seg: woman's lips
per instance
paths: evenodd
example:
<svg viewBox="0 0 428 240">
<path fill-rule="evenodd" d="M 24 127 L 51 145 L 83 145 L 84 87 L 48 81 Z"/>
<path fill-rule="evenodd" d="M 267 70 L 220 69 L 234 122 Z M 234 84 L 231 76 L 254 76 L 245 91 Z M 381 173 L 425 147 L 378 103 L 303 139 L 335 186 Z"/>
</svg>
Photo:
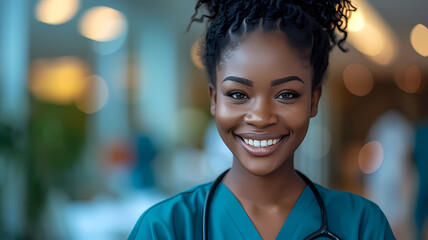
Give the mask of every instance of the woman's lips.
<svg viewBox="0 0 428 240">
<path fill-rule="evenodd" d="M 285 136 L 288 134 L 280 134 L 272 132 L 253 132 L 251 133 L 234 133 L 234 134 L 243 138 L 252 139 L 262 140 L 267 139 L 271 139 L 280 138 Z"/>
<path fill-rule="evenodd" d="M 252 155 L 257 156 L 265 156 L 270 154 L 276 150 L 280 145 L 284 141 L 288 138 L 288 135 L 270 134 L 244 134 L 240 135 L 234 135 L 243 148 Z"/>
</svg>

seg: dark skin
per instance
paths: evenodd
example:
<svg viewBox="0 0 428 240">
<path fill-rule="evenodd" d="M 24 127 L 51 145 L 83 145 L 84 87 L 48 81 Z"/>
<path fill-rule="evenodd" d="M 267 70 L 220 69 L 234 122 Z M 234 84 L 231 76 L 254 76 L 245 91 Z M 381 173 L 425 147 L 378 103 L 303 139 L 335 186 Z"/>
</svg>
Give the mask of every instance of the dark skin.
<svg viewBox="0 0 428 240">
<path fill-rule="evenodd" d="M 217 70 L 216 89 L 212 85 L 209 89 L 211 100 L 211 113 L 215 118 L 219 134 L 234 156 L 232 168 L 222 181 L 229 188 L 238 200 L 263 239 L 275 239 L 292 209 L 306 185 L 302 179 L 298 176 L 294 168 L 294 153 L 303 140 L 307 132 L 310 119 L 316 115 L 318 110 L 318 104 L 321 94 L 321 87 L 312 88 L 312 79 L 313 71 L 308 59 L 302 57 L 302 53 L 289 44 L 284 33 L 279 31 L 266 33 L 258 31 L 251 34 L 241 41 L 238 47 L 223 53 L 224 58 Z"/>
</svg>

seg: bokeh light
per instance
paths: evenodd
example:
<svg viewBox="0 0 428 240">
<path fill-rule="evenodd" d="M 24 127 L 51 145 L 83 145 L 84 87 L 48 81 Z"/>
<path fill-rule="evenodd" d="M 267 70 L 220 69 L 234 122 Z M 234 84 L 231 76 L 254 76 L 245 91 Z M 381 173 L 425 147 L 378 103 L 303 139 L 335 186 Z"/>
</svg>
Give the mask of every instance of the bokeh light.
<svg viewBox="0 0 428 240">
<path fill-rule="evenodd" d="M 98 6 L 92 8 L 85 12 L 80 21 L 79 26 L 79 30 L 82 35 L 90 39 L 97 41 L 110 41 L 117 38 L 126 31 L 127 25 L 126 19 L 122 13 L 114 9 L 104 6 Z"/>
<path fill-rule="evenodd" d="M 364 96 L 371 92 L 372 88 L 373 88 L 374 82 L 373 76 L 370 70 L 365 66 L 361 64 L 355 63 L 347 66 L 344 71 L 343 76 L 344 83 L 349 92 L 357 96 Z"/>
<path fill-rule="evenodd" d="M 396 49 L 393 44 L 394 40 L 391 36 L 390 38 L 385 38 L 383 49 L 378 55 L 373 56 L 369 57 L 375 62 L 381 65 L 386 65 L 392 62 L 396 53 Z"/>
<path fill-rule="evenodd" d="M 90 114 L 94 113 L 98 111 L 104 107 L 108 101 L 109 97 L 109 88 L 107 84 L 104 79 L 96 75 L 92 75 L 85 79 L 85 88 L 77 98 L 76 103 L 77 108 L 83 112 Z"/>
<path fill-rule="evenodd" d="M 402 91 L 407 92 L 407 87 L 405 83 L 404 77 L 404 73 L 403 69 L 399 68 L 397 68 L 394 73 L 394 81 L 397 87 L 399 87 Z"/>
<path fill-rule="evenodd" d="M 371 141 L 367 143 L 361 148 L 361 149 L 358 156 L 358 163 L 360 168 L 363 173 L 368 174 L 372 173 L 379 169 L 382 163 L 383 159 L 383 148 L 380 142 L 378 141 Z"/>
<path fill-rule="evenodd" d="M 364 28 L 365 24 L 365 20 L 361 12 L 359 11 L 355 11 L 357 12 L 353 12 L 351 18 L 349 19 L 348 26 L 349 31 L 356 32 L 360 31 Z"/>
<path fill-rule="evenodd" d="M 410 41 L 412 46 L 417 53 L 424 57 L 428 57 L 428 28 L 422 24 L 417 24 L 412 30 L 410 34 Z"/>
<path fill-rule="evenodd" d="M 200 46 L 200 44 L 202 40 L 202 38 L 198 38 L 192 45 L 191 50 L 190 56 L 191 54 L 191 59 L 194 65 L 200 69 L 203 69 L 204 67 L 201 58 L 199 54 Z"/>
<path fill-rule="evenodd" d="M 353 45 L 361 52 L 369 56 L 375 56 L 380 54 L 384 48 L 385 39 L 384 38 L 380 30 L 371 25 L 367 25 L 364 30 L 364 35 L 363 33 L 365 39 L 363 42 L 361 38 L 361 40 L 353 42 Z M 370 41 L 367 41 L 367 36 L 370 36 Z"/>
<path fill-rule="evenodd" d="M 412 93 L 416 93 L 419 89 L 421 85 L 422 80 L 421 73 L 419 69 L 416 65 L 413 65 L 409 67 L 405 73 L 404 77 L 406 86 L 407 92 Z"/>
<path fill-rule="evenodd" d="M 359 51 L 375 62 L 382 65 L 386 65 L 392 62 L 396 54 L 397 42 L 396 38 L 392 30 L 377 11 L 368 3 L 363 0 L 359 0 L 357 3 L 357 11 L 352 14 L 349 23 L 349 30 L 348 41 Z"/>
<path fill-rule="evenodd" d="M 421 72 L 418 66 L 414 65 L 412 65 L 405 68 L 399 68 L 395 71 L 394 76 L 394 80 L 396 85 L 403 91 L 410 94 L 417 93 L 420 89 L 421 91 L 422 83 L 422 77 Z"/>
<path fill-rule="evenodd" d="M 40 0 L 35 9 L 35 15 L 38 20 L 45 23 L 55 25 L 61 24 L 66 22 L 70 20 L 76 13 L 79 8 L 80 2 L 79 0 Z"/>
<path fill-rule="evenodd" d="M 40 100 L 62 105 L 71 104 L 82 91 L 85 87 L 85 83 L 84 80 L 89 73 L 89 68 L 87 63 L 83 60 L 77 57 L 71 56 L 63 57 L 51 59 L 35 59 L 31 65 L 31 75 L 29 83 L 29 88 L 35 97 Z"/>
<path fill-rule="evenodd" d="M 122 34 L 117 38 L 110 41 L 106 41 L 102 42 L 97 41 L 93 42 L 93 47 L 94 51 L 95 51 L 101 55 L 107 55 L 105 56 L 112 54 L 116 52 L 124 46 L 127 39 L 127 35 L 125 33 L 123 34 Z"/>
</svg>

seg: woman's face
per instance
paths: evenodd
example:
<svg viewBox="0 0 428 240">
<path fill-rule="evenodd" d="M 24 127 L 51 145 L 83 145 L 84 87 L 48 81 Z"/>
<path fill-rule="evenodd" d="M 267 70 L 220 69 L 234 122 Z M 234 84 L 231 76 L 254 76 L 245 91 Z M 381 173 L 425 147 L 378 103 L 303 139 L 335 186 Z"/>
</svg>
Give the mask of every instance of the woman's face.
<svg viewBox="0 0 428 240">
<path fill-rule="evenodd" d="M 248 171 L 259 176 L 266 175 L 280 168 L 293 161 L 294 152 L 303 140 L 306 134 L 310 118 L 316 115 L 318 103 L 321 93 L 321 88 L 312 91 L 312 68 L 307 58 L 303 58 L 300 52 L 290 46 L 284 34 L 280 32 L 263 33 L 261 30 L 250 34 L 237 48 L 223 53 L 225 57 L 221 63 L 221 67 L 217 68 L 216 89 L 210 88 L 211 102 L 211 112 L 215 119 L 220 136 L 235 156 L 235 164 L 239 164 Z"/>
</svg>

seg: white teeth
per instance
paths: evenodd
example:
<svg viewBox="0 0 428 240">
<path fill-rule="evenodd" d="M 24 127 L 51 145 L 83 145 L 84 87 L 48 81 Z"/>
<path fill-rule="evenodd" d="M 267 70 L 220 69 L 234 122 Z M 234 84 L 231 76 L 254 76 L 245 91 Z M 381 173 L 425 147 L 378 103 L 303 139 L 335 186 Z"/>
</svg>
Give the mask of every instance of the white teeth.
<svg viewBox="0 0 428 240">
<path fill-rule="evenodd" d="M 274 139 L 262 140 L 258 140 L 248 139 L 244 138 L 245 143 L 251 146 L 256 147 L 267 147 L 273 145 L 277 143 L 282 139 L 280 138 Z"/>
</svg>

